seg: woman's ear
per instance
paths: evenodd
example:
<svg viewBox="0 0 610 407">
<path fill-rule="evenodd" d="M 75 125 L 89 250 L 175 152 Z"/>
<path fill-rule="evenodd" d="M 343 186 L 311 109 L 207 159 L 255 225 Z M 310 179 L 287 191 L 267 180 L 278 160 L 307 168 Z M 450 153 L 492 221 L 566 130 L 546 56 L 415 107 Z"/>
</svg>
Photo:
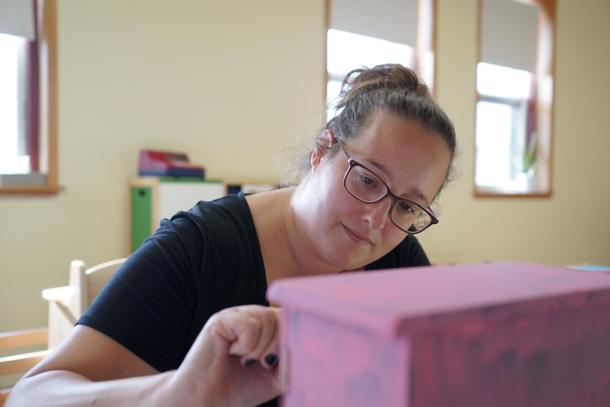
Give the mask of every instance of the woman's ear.
<svg viewBox="0 0 610 407">
<path fill-rule="evenodd" d="M 316 142 L 316 144 L 311 154 L 310 163 L 313 170 L 318 166 L 322 159 L 329 151 L 335 141 L 334 133 L 329 129 L 325 129 L 320 136 Z"/>
</svg>

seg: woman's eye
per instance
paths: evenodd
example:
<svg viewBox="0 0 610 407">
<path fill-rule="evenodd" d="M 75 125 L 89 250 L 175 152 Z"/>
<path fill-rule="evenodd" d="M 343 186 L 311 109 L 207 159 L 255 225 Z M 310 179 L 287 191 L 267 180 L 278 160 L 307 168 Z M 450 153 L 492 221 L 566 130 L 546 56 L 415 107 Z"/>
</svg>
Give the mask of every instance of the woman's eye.
<svg viewBox="0 0 610 407">
<path fill-rule="evenodd" d="M 359 182 L 364 185 L 369 186 L 374 186 L 377 184 L 376 180 L 363 174 L 360 174 L 359 177 Z"/>
<path fill-rule="evenodd" d="M 398 200 L 397 205 L 400 211 L 403 213 L 415 214 L 416 210 L 415 206 L 405 201 L 399 201 Z"/>
</svg>

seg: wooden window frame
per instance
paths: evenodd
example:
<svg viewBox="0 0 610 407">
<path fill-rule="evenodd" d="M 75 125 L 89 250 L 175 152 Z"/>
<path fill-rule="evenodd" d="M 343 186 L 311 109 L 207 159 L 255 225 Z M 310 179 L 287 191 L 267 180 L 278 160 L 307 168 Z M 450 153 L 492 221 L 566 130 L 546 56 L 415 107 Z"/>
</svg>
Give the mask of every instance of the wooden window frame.
<svg viewBox="0 0 610 407">
<path fill-rule="evenodd" d="M 477 174 L 473 171 L 473 194 L 475 198 L 549 198 L 553 196 L 553 145 L 554 99 L 556 83 L 555 73 L 556 15 L 556 0 L 510 0 L 538 7 L 542 12 L 540 13 L 538 46 L 535 77 L 537 94 L 536 101 L 536 130 L 542 135 L 538 137 L 537 154 L 537 160 L 542 157 L 548 183 L 547 191 L 528 191 L 521 193 L 504 193 L 500 191 L 493 191 L 478 187 L 475 180 Z M 482 38 L 482 0 L 478 0 L 477 59 L 477 64 L 481 62 Z M 473 167 L 476 172 L 476 149 L 473 158 Z M 480 98 L 477 90 L 476 104 Z M 547 86 L 550 79 L 551 87 Z M 475 110 L 475 125 L 476 123 L 476 108 Z"/>
<path fill-rule="evenodd" d="M 418 20 L 417 41 L 415 49 L 415 71 L 420 78 L 430 76 L 434 79 L 431 84 L 425 83 L 429 88 L 432 95 L 436 96 L 437 70 L 437 60 L 435 52 L 436 46 L 436 31 L 437 11 L 438 7 L 437 0 L 418 0 Z M 322 104 L 324 107 L 324 113 L 323 118 L 326 120 L 327 85 L 329 81 L 328 64 L 328 51 L 327 47 L 328 43 L 327 36 L 328 32 L 331 27 L 331 20 L 332 0 L 325 0 L 325 6 L 323 42 L 323 80 Z M 425 56 L 429 51 L 433 57 L 432 65 L 426 66 L 425 62 Z M 425 70 L 434 70 L 431 74 L 425 76 Z"/>
<path fill-rule="evenodd" d="M 56 18 L 57 0 L 37 0 L 37 38 L 36 42 L 39 62 L 38 77 L 38 104 L 37 125 L 38 154 L 40 162 L 40 167 L 46 169 L 46 183 L 42 185 L 0 185 L 0 195 L 45 195 L 58 193 L 61 189 L 58 183 L 57 156 L 57 47 Z"/>
</svg>

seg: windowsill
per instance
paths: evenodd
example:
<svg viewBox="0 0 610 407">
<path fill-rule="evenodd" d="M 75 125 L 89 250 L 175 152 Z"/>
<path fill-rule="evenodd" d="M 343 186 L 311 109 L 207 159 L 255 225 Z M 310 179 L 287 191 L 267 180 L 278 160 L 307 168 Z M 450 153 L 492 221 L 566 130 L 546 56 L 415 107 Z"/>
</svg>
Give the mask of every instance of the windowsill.
<svg viewBox="0 0 610 407">
<path fill-rule="evenodd" d="M 552 192 L 532 191 L 519 192 L 511 191 L 505 191 L 489 188 L 491 189 L 475 189 L 473 194 L 475 198 L 552 198 Z"/>
<path fill-rule="evenodd" d="M 62 186 L 41 185 L 37 186 L 32 185 L 22 186 L 13 185 L 9 186 L 0 186 L 0 195 L 52 195 L 57 194 L 65 188 Z"/>
</svg>

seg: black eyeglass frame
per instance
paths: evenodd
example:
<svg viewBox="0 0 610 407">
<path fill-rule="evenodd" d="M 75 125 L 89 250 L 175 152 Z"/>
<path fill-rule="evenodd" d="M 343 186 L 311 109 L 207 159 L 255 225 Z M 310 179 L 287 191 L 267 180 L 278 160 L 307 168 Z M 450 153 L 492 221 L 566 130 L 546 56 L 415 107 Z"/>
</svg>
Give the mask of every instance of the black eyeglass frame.
<svg viewBox="0 0 610 407">
<path fill-rule="evenodd" d="M 426 208 L 414 201 L 399 196 L 393 193 L 383 179 L 374 172 L 364 165 L 352 158 L 346 147 L 342 141 L 337 138 L 336 139 L 348 160 L 348 167 L 344 175 L 343 184 L 347 192 L 359 201 L 368 204 L 373 204 L 379 202 L 389 196 L 393 198 L 393 202 L 389 210 L 388 215 L 389 218 L 394 225 L 402 231 L 409 234 L 417 234 L 422 232 L 431 226 L 440 222 L 430 207 Z M 348 175 L 353 168 L 358 166 L 363 168 L 375 176 L 385 186 L 386 192 L 382 196 L 375 200 L 371 201 L 364 200 L 351 192 L 347 185 Z M 431 218 L 431 222 L 424 228 L 418 231 L 412 231 L 406 230 L 399 226 L 392 218 L 392 212 L 395 206 L 398 201 L 405 201 L 410 204 L 414 205 L 428 214 Z"/>
</svg>

